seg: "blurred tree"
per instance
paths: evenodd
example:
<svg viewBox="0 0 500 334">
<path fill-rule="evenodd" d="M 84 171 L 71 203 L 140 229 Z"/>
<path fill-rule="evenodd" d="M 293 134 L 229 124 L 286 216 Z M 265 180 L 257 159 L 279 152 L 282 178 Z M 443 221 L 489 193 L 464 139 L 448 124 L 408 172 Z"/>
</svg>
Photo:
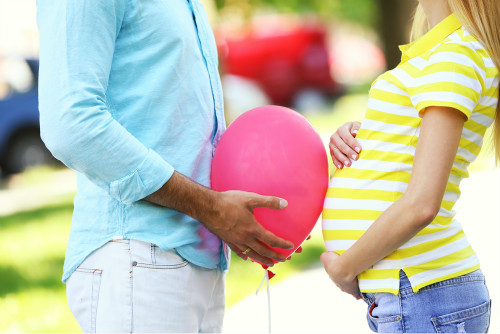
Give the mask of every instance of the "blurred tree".
<svg viewBox="0 0 500 334">
<path fill-rule="evenodd" d="M 303 1 L 305 0 L 216 0 L 216 5 L 219 10 L 227 6 L 233 6 L 245 8 L 249 8 L 253 11 L 260 8 L 273 8 L 280 12 L 305 13 L 313 13 L 318 14 L 323 17 L 334 19 L 343 19 L 356 22 L 365 25 L 374 27 L 376 25 L 378 12 L 377 4 L 371 0 L 315 0 Z"/>
<path fill-rule="evenodd" d="M 401 59 L 401 54 L 398 48 L 398 46 L 409 42 L 409 38 L 413 14 L 417 4 L 417 0 L 377 0 L 380 14 L 379 28 L 380 30 L 380 35 L 384 43 L 384 51 L 386 59 L 387 67 L 391 69 L 398 65 Z"/>
</svg>

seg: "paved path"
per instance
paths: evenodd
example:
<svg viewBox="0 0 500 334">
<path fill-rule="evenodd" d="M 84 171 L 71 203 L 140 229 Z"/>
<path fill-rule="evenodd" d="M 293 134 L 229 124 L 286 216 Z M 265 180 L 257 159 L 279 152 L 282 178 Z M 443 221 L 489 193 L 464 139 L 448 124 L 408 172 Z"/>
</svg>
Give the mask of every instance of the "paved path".
<svg viewBox="0 0 500 334">
<path fill-rule="evenodd" d="M 303 272 L 284 281 L 271 286 L 272 320 L 272 331 L 276 333 L 365 333 L 370 332 L 365 319 L 366 307 L 363 301 L 358 301 L 336 289 L 328 279 L 321 267 Z M 462 222 L 466 233 L 481 261 L 482 269 L 487 278 L 491 297 L 494 301 L 490 333 L 500 333 L 500 318 L 497 305 L 500 300 L 500 212 L 500 168 L 492 171 L 474 173 L 462 183 L 462 197 L 456 206 L 457 216 Z M 238 333 L 267 333 L 267 298 L 264 290 L 256 297 L 252 295 L 227 310 L 223 332 Z"/>
<path fill-rule="evenodd" d="M 272 333 L 326 333 L 330 332 L 347 333 L 366 333 L 370 331 L 365 320 L 366 304 L 338 291 L 329 280 L 322 267 L 318 267 L 304 272 L 277 284 L 271 286 Z M 223 332 L 234 333 L 264 333 L 268 331 L 267 312 L 267 300 L 266 291 L 262 290 L 257 297 L 251 296 L 227 310 Z"/>
</svg>

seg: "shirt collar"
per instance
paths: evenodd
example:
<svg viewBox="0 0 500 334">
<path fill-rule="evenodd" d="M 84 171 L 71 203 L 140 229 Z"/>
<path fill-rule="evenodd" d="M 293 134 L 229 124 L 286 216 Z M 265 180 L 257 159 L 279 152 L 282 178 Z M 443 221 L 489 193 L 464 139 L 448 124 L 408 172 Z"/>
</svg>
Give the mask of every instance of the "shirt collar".
<svg viewBox="0 0 500 334">
<path fill-rule="evenodd" d="M 428 32 L 424 36 L 417 40 L 409 44 L 398 46 L 402 52 L 402 62 L 405 62 L 413 58 L 418 56 L 431 49 L 437 45 L 454 32 L 462 27 L 462 25 L 458 19 L 455 14 L 451 14 L 446 18 L 439 23 Z"/>
</svg>

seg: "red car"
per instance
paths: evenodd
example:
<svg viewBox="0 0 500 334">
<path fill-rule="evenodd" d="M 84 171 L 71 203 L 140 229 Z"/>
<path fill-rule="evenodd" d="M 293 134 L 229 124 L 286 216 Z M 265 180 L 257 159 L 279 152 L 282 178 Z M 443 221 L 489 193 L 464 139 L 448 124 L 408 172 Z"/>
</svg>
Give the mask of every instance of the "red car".
<svg viewBox="0 0 500 334">
<path fill-rule="evenodd" d="M 218 35 L 219 54 L 224 72 L 250 79 L 258 83 L 274 104 L 291 106 L 295 104 L 295 100 L 301 93 L 313 91 L 327 98 L 340 94 L 342 89 L 340 85 L 332 79 L 330 68 L 328 49 L 326 39 L 326 29 L 320 24 L 291 23 L 287 20 L 263 18 L 252 23 L 250 28 L 238 36 L 230 37 Z"/>
</svg>

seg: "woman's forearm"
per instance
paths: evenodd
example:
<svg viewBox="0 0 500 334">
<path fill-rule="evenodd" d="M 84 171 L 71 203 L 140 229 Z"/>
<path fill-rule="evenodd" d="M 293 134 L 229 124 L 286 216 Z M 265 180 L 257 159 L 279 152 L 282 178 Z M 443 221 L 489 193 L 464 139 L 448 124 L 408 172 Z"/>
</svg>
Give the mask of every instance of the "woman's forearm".
<svg viewBox="0 0 500 334">
<path fill-rule="evenodd" d="M 382 259 L 396 250 L 407 242 L 432 221 L 436 214 L 435 210 L 428 205 L 424 201 L 417 199 L 412 199 L 412 196 L 405 194 L 380 215 L 379 217 L 357 242 L 340 256 L 338 270 L 342 271 L 337 274 L 347 280 L 352 280 L 360 273 L 369 268 Z"/>
</svg>

